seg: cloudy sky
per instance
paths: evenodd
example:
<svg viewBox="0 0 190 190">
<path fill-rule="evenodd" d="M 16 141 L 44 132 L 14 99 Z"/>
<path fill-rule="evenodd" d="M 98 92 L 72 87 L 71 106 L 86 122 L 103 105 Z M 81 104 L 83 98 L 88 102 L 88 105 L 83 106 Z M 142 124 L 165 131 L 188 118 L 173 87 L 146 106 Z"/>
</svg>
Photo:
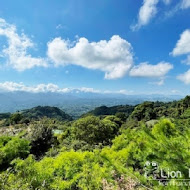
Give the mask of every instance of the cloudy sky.
<svg viewBox="0 0 190 190">
<path fill-rule="evenodd" d="M 16 1 L 12 0 L 0 1 L 0 91 L 10 91 L 21 90 L 35 92 L 43 91 L 66 92 L 70 89 L 79 89 L 86 92 L 113 92 L 129 94 L 148 94 L 152 93 L 163 94 L 190 94 L 190 0 L 98 0 L 94 1 L 84 0 L 18 0 Z"/>
</svg>

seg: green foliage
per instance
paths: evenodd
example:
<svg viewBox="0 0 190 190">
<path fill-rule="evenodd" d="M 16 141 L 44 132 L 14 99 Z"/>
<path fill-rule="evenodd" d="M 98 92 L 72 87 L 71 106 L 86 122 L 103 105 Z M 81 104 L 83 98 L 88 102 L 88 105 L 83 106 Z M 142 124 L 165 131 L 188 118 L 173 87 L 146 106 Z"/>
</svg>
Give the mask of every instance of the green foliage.
<svg viewBox="0 0 190 190">
<path fill-rule="evenodd" d="M 143 119 L 147 121 L 153 119 L 157 118 L 156 117 L 156 116 L 153 110 L 154 110 L 154 103 L 152 102 L 144 102 L 144 103 L 139 105 L 135 107 L 135 109 L 131 115 L 130 117 L 135 120 L 139 121 L 143 120 Z"/>
<path fill-rule="evenodd" d="M 83 117 L 87 115 L 101 116 L 104 115 L 115 115 L 124 121 L 128 118 L 129 115 L 133 112 L 134 108 L 134 106 L 128 105 L 121 105 L 117 106 L 114 106 L 110 107 L 104 106 L 98 107 L 91 111 L 86 114 L 83 115 Z"/>
<path fill-rule="evenodd" d="M 190 158 L 190 115 L 189 111 L 190 107 L 190 96 L 180 101 L 168 103 L 154 102 L 146 102 L 136 106 L 129 117 L 124 110 L 129 108 L 120 106 L 112 108 L 102 107 L 95 109 L 95 114 L 101 115 L 98 117 L 90 115 L 71 122 L 67 122 L 57 121 L 53 119 L 47 119 L 36 121 L 29 125 L 25 132 L 28 131 L 30 141 L 32 148 L 30 152 L 32 155 L 27 156 L 29 152 L 29 142 L 21 138 L 4 136 L 0 137 L 0 162 L 2 171 L 0 174 L 0 189 L 10 190 L 13 189 L 33 189 L 50 190 L 54 189 L 61 190 L 100 190 L 153 189 L 188 189 L 188 186 L 162 186 L 158 184 L 164 182 L 163 177 L 158 172 L 155 180 L 149 180 L 144 176 L 145 172 L 144 164 L 148 161 L 156 161 L 159 165 L 159 169 L 162 168 L 165 174 L 168 171 L 182 171 L 181 180 L 189 178 Z M 177 178 L 171 179 L 171 176 L 167 182 L 177 182 Z M 59 133 L 52 133 L 52 129 L 59 129 Z M 26 136 L 24 132 L 20 132 L 20 137 Z M 41 159 L 35 160 L 36 156 Z M 7 169 L 8 165 L 12 167 Z M 149 177 L 153 177 L 151 173 Z M 57 141 L 54 141 L 56 137 Z"/>
<path fill-rule="evenodd" d="M 15 113 L 10 116 L 10 123 L 13 124 L 18 124 L 19 122 L 19 120 L 20 122 L 23 117 L 22 114 L 21 114 L 18 112 Z"/>
<path fill-rule="evenodd" d="M 14 184 L 15 176 L 19 179 L 23 179 L 22 184 L 26 184 L 32 189 L 44 189 L 50 190 L 55 189 L 66 190 L 70 189 L 97 190 L 102 190 L 104 178 L 115 189 L 117 186 L 117 182 L 114 181 L 119 178 L 120 174 L 118 174 L 116 170 L 113 175 L 113 168 L 108 167 L 108 162 L 104 161 L 104 159 L 99 153 L 99 151 L 93 152 L 77 152 L 71 151 L 69 152 L 63 152 L 59 154 L 56 158 L 45 158 L 41 161 L 37 161 L 30 155 L 26 160 L 22 160 L 18 159 L 12 162 L 14 166 L 14 179 L 10 174 L 7 178 L 7 182 L 10 184 Z"/>
<path fill-rule="evenodd" d="M 22 111 L 22 113 L 23 117 L 24 117 L 30 120 L 33 119 L 39 119 L 45 117 L 56 119 L 61 121 L 66 120 L 70 120 L 68 121 L 72 120 L 71 116 L 70 116 L 63 111 L 56 107 L 44 106 L 37 106 L 39 107 L 35 107 L 31 109 L 29 109 Z"/>
<path fill-rule="evenodd" d="M 31 153 L 35 155 L 38 158 L 44 154 L 51 146 L 54 140 L 52 130 L 49 126 L 43 124 L 39 124 L 37 125 L 31 126 L 31 131 L 28 138 L 31 142 Z"/>
<path fill-rule="evenodd" d="M 160 136 L 160 135 L 169 137 L 175 135 L 176 131 L 175 126 L 172 122 L 171 124 L 171 121 L 167 119 L 163 119 L 163 120 L 154 126 L 152 130 L 152 134 L 155 136 L 158 136 L 156 135 Z"/>
<path fill-rule="evenodd" d="M 117 133 L 120 127 L 121 121 L 115 116 L 108 116 L 101 120 L 100 118 L 93 116 L 88 116 L 84 118 L 82 118 L 74 122 L 72 126 L 72 132 L 74 139 L 81 141 L 83 141 L 91 145 L 95 145 L 100 143 L 105 144 L 109 144 L 111 139 L 113 139 L 116 134 L 117 136 Z"/>
<path fill-rule="evenodd" d="M 4 119 L 8 119 L 11 115 L 11 113 L 0 113 L 0 120 Z"/>
<path fill-rule="evenodd" d="M 4 169 L 4 168 L 8 167 L 11 161 L 16 158 L 26 158 L 26 157 L 29 153 L 30 148 L 29 143 L 30 142 L 24 139 L 21 139 L 17 137 L 13 137 L 1 136 L 0 139 L 0 169 Z"/>
<path fill-rule="evenodd" d="M 159 102 L 145 102 L 141 104 L 136 106 L 134 110 L 130 116 L 130 119 L 140 121 L 142 120 L 147 121 L 155 119 L 158 119 L 163 117 L 178 118 L 182 117 L 183 118 L 188 118 L 189 114 L 190 102 L 190 96 L 186 96 L 185 98 L 177 102 L 177 101 L 167 103 Z"/>
<path fill-rule="evenodd" d="M 180 118 L 186 119 L 190 118 L 190 109 L 189 108 L 187 109 L 183 112 L 183 115 L 182 113 L 180 117 L 182 117 Z"/>
<path fill-rule="evenodd" d="M 24 179 L 22 184 L 27 184 L 33 189 L 81 189 L 100 190 L 108 188 L 115 189 L 124 189 L 129 187 L 140 188 L 147 187 L 157 189 L 163 189 L 159 185 L 158 181 L 148 181 L 144 176 L 144 165 L 146 161 L 156 161 L 159 165 L 166 173 L 168 169 L 172 171 L 182 171 L 183 175 L 182 178 L 188 178 L 188 169 L 190 166 L 190 156 L 189 152 L 190 144 L 190 130 L 185 126 L 183 126 L 184 132 L 182 135 L 178 127 L 168 119 L 162 119 L 151 128 L 147 128 L 142 122 L 138 127 L 132 128 L 128 128 L 113 140 L 113 145 L 110 147 L 105 147 L 101 150 L 97 149 L 91 152 L 87 151 L 81 152 L 62 150 L 55 158 L 45 157 L 41 160 L 37 161 L 31 156 L 24 160 L 16 160 L 11 163 L 14 165 L 15 174 L 11 174 L 7 180 L 10 184 L 14 184 L 15 175 L 19 179 Z M 117 123 L 118 118 L 110 115 L 102 120 L 93 116 L 90 116 L 79 120 L 81 125 L 87 124 L 91 126 L 97 124 L 101 121 L 109 125 L 113 122 Z M 170 189 L 166 185 L 165 189 Z M 12 180 L 11 175 L 14 176 Z M 75 127 L 76 123 L 73 124 Z"/>
</svg>

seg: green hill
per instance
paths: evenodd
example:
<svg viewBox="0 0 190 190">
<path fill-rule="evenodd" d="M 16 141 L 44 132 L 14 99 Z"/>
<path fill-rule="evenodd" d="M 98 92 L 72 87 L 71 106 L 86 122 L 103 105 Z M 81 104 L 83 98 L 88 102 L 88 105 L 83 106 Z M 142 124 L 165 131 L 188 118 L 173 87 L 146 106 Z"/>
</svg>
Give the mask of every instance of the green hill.
<svg viewBox="0 0 190 190">
<path fill-rule="evenodd" d="M 185 117 L 186 118 L 190 116 L 190 96 L 187 96 L 183 99 L 178 101 L 168 102 L 167 103 L 163 102 L 156 101 L 156 102 L 147 101 L 142 103 L 135 106 L 129 105 L 121 105 L 109 107 L 105 106 L 98 107 L 91 111 L 81 116 L 84 117 L 89 115 L 100 116 L 111 115 L 115 115 L 121 118 L 128 118 L 133 120 L 140 121 L 142 120 L 147 121 L 162 118 L 160 117 L 179 118 Z"/>
<path fill-rule="evenodd" d="M 68 121 L 72 120 L 72 117 L 70 116 L 60 109 L 56 107 L 44 106 L 39 106 L 29 109 L 23 110 L 21 113 L 24 118 L 31 119 L 39 119 L 44 117 L 53 118 L 63 121 L 61 120 L 70 120 Z"/>
<path fill-rule="evenodd" d="M 175 118 L 186 118 L 190 117 L 190 96 L 186 96 L 185 98 L 179 101 L 175 101 L 166 103 L 160 102 L 145 102 L 136 106 L 134 110 L 130 116 L 130 120 L 131 119 L 139 121 L 143 120 L 148 121 L 154 119 L 158 119 L 162 117 Z"/>
<path fill-rule="evenodd" d="M 112 115 L 121 114 L 121 113 L 125 115 L 125 117 L 127 117 L 133 112 L 134 108 L 134 106 L 130 105 L 119 105 L 117 106 L 108 107 L 106 106 L 102 106 L 98 107 L 91 111 L 83 115 L 83 117 L 87 115 L 101 116 L 102 115 Z"/>
</svg>

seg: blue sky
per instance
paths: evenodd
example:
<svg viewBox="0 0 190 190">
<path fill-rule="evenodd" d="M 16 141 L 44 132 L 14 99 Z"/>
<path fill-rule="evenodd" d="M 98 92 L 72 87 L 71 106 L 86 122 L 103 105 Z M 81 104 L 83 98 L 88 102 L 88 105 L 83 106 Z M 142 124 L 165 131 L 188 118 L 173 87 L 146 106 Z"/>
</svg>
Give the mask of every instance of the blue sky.
<svg viewBox="0 0 190 190">
<path fill-rule="evenodd" d="M 120 0 L 116 1 L 110 0 L 98 0 L 94 1 L 88 0 L 27 0 L 29 1 L 20 0 L 14 1 L 12 0 L 0 1 L 0 91 L 6 91 L 22 90 L 35 92 L 44 91 L 54 91 L 65 92 L 74 89 L 79 89 L 82 91 L 87 91 L 107 93 L 114 92 L 128 94 L 149 94 L 153 93 L 166 94 L 180 94 L 185 95 L 190 93 L 190 0 Z"/>
</svg>

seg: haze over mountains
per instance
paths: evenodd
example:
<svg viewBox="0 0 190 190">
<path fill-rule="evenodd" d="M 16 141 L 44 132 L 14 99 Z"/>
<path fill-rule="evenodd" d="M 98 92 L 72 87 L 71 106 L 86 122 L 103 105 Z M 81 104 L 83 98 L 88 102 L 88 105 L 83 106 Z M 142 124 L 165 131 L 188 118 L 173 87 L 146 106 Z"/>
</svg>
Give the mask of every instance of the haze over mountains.
<svg viewBox="0 0 190 190">
<path fill-rule="evenodd" d="M 77 117 L 99 106 L 104 105 L 108 106 L 121 105 L 129 104 L 130 105 L 135 105 L 140 103 L 144 101 L 162 101 L 166 102 L 175 100 L 179 100 L 183 97 L 179 95 L 161 95 L 157 94 L 147 95 L 128 95 L 116 93 L 102 93 L 88 92 L 84 92 L 77 90 L 73 90 L 67 93 L 47 92 L 34 93 L 28 92 L 19 91 L 11 92 L 0 92 L 0 112 L 14 112 L 20 110 L 31 108 L 37 106 L 56 106 L 62 109 L 67 113 L 74 117 Z"/>
</svg>

